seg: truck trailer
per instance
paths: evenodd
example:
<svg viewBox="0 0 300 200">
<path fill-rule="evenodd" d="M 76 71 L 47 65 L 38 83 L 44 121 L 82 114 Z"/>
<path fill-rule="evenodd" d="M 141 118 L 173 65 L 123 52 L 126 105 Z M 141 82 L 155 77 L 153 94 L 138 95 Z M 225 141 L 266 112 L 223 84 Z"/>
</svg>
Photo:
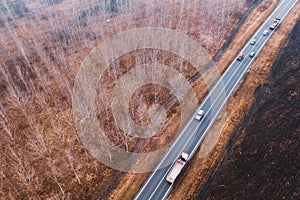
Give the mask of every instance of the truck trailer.
<svg viewBox="0 0 300 200">
<path fill-rule="evenodd" d="M 181 155 L 181 157 L 175 161 L 169 172 L 166 177 L 166 179 L 169 183 L 173 184 L 176 179 L 181 172 L 187 161 L 189 156 L 190 155 L 185 152 L 184 151 Z"/>
</svg>

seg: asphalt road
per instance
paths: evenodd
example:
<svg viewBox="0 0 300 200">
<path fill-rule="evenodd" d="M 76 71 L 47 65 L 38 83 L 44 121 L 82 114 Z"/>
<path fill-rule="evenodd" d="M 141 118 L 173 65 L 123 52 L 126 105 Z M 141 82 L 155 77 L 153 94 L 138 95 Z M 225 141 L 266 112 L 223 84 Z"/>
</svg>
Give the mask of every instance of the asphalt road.
<svg viewBox="0 0 300 200">
<path fill-rule="evenodd" d="M 242 51 L 245 55 L 243 60 L 241 61 L 234 60 L 207 96 L 181 131 L 170 147 L 169 151 L 164 156 L 156 168 L 148 178 L 134 198 L 136 200 L 159 200 L 166 199 L 173 187 L 173 185 L 166 181 L 166 175 L 172 166 L 175 160 L 179 158 L 182 152 L 188 152 L 192 157 L 203 140 L 221 110 L 224 106 L 230 96 L 236 88 L 242 78 L 249 69 L 251 64 L 260 51 L 276 29 L 273 32 L 269 27 L 273 20 L 277 17 L 281 18 L 281 23 L 284 23 L 283 19 L 293 7 L 298 0 L 286 0 L 281 2 L 278 6 L 252 37 L 256 39 L 256 44 L 251 46 L 250 41 L 245 45 Z M 205 115 L 200 122 L 194 119 L 196 112 L 200 109 L 205 111 Z M 249 55 L 254 50 L 256 54 L 252 59 Z M 263 36 L 263 31 L 268 29 L 269 33 L 265 36 Z M 178 177 L 176 181 L 180 181 L 180 177 Z"/>
</svg>

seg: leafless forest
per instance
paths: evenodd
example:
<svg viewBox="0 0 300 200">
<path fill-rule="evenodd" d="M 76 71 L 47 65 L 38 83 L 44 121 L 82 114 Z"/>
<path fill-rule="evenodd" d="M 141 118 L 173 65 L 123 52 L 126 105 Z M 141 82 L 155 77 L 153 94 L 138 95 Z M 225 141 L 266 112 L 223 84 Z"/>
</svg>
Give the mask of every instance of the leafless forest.
<svg viewBox="0 0 300 200">
<path fill-rule="evenodd" d="M 47 198 L 56 199 L 88 199 L 95 198 L 101 190 L 105 191 L 103 198 L 118 184 L 117 178 L 123 174 L 105 166 L 91 156 L 82 144 L 74 126 L 72 111 L 72 93 L 74 80 L 82 61 L 94 47 L 100 44 L 102 40 L 122 31 L 143 27 L 160 27 L 173 29 L 186 34 L 198 42 L 213 56 L 222 46 L 233 28 L 245 11 L 254 1 L 234 0 L 192 0 L 182 1 L 152 0 L 141 1 L 135 0 L 20 0 L 2 0 L 0 4 L 0 144 L 0 199 L 11 199 Z M 147 62 L 147 58 L 159 54 L 163 63 L 177 63 L 175 56 L 161 52 L 148 50 L 145 54 L 138 52 L 127 55 L 126 60 L 134 60 L 131 64 L 138 64 Z M 124 69 L 121 57 L 108 70 L 106 81 L 107 85 L 113 84 L 119 78 L 118 74 Z M 145 99 L 137 97 L 131 106 L 133 117 L 137 123 L 143 123 L 146 118 L 138 114 L 139 105 L 145 105 Z M 123 145 L 122 134 L 114 131 L 109 128 L 106 133 Z M 100 124 L 110 127 L 116 126 L 110 119 L 107 111 L 108 118 Z M 155 94 L 154 97 L 160 104 L 161 94 Z M 158 92 L 167 92 L 158 88 Z M 99 97 L 103 90 L 99 90 Z"/>
</svg>

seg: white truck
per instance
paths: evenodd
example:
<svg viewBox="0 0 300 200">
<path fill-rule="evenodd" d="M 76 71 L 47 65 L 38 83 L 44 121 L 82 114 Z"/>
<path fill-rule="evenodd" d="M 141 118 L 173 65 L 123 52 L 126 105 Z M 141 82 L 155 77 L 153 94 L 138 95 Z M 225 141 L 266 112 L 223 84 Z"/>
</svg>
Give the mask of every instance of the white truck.
<svg viewBox="0 0 300 200">
<path fill-rule="evenodd" d="M 172 167 L 166 177 L 166 179 L 169 183 L 173 184 L 176 179 L 181 172 L 187 161 L 189 156 L 189 154 L 185 152 L 184 151 L 181 155 L 181 157 L 175 161 Z"/>
</svg>

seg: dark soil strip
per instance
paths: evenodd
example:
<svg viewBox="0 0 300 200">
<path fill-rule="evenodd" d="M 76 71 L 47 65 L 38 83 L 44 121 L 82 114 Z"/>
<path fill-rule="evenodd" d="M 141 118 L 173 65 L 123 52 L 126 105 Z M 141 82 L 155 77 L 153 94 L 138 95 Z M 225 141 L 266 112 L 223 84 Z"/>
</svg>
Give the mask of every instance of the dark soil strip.
<svg viewBox="0 0 300 200">
<path fill-rule="evenodd" d="M 255 101 L 249 112 L 236 128 L 230 138 L 226 146 L 212 169 L 210 174 L 194 199 L 300 199 L 300 190 L 299 186 L 300 178 L 300 146 L 299 142 L 300 124 L 300 45 L 300 18 L 282 47 L 278 57 L 274 63 L 270 74 L 265 83 L 257 88 L 255 92 Z"/>
<path fill-rule="evenodd" d="M 101 189 L 101 190 L 94 199 L 99 200 L 101 200 L 108 199 L 110 192 L 116 188 L 117 188 L 120 182 L 120 180 L 125 173 L 126 172 L 123 172 L 115 170 L 105 185 L 106 185 L 106 187 Z"/>
</svg>

